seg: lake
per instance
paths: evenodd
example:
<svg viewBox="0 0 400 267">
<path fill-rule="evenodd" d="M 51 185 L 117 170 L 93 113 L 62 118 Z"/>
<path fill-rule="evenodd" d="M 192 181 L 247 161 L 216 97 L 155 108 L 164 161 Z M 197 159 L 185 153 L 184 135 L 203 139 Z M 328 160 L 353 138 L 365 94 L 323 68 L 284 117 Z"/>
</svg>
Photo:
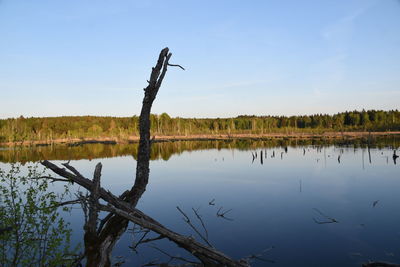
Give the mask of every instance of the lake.
<svg viewBox="0 0 400 267">
<path fill-rule="evenodd" d="M 400 263 L 400 162 L 393 159 L 393 151 L 400 146 L 400 137 L 390 137 L 371 140 L 297 140 L 293 139 L 208 141 L 184 141 L 157 143 L 153 144 L 150 165 L 150 179 L 143 197 L 139 201 L 138 208 L 174 231 L 200 239 L 182 218 L 177 206 L 187 214 L 200 231 L 204 232 L 192 209 L 196 210 L 202 218 L 208 233 L 210 243 L 224 253 L 236 259 L 252 256 L 252 266 L 359 266 L 370 259 Z M 0 168 L 9 169 L 11 163 L 23 163 L 23 168 L 45 158 L 57 164 L 68 161 L 86 177 L 92 178 L 95 165 L 100 161 L 103 165 L 101 182 L 103 187 L 117 195 L 132 187 L 134 182 L 138 144 L 88 144 L 76 146 L 59 145 L 29 148 L 0 148 Z M 167 261 L 171 258 L 164 254 L 187 256 L 185 252 L 169 241 L 162 240 L 148 244 L 141 245 L 136 252 L 129 248 L 135 239 L 133 231 L 128 230 L 118 242 L 113 252 L 114 261 L 125 260 L 124 266 L 140 266 L 156 259 Z M 70 212 L 62 215 L 70 222 L 73 233 L 72 239 L 74 243 L 82 242 L 84 221 L 80 206 L 76 205 Z M 50 189 L 56 191 L 61 190 L 63 184 L 54 184 Z M 71 190 L 79 190 L 75 185 Z"/>
</svg>

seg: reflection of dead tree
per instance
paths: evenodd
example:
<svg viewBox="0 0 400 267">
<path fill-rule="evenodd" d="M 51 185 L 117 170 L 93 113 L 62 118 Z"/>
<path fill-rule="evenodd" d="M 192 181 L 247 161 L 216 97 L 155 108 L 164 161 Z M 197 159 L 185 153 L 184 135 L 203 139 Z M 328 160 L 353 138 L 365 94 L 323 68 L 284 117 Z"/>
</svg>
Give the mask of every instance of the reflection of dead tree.
<svg viewBox="0 0 400 267">
<path fill-rule="evenodd" d="M 233 210 L 231 209 L 224 211 L 223 212 L 223 207 L 220 207 L 216 214 L 218 218 L 219 217 L 230 221 L 234 221 L 232 220 L 234 219 L 226 217 L 225 215 L 231 211 Z"/>
<path fill-rule="evenodd" d="M 301 194 L 302 190 L 302 181 L 300 178 L 299 183 L 299 191 Z"/>
<path fill-rule="evenodd" d="M 395 165 L 396 163 L 396 161 L 399 156 L 399 155 L 396 154 L 396 150 L 393 151 L 393 156 L 392 156 L 394 163 Z"/>
<path fill-rule="evenodd" d="M 340 223 L 335 219 L 326 215 L 316 208 L 312 208 L 323 217 L 327 220 L 325 221 L 319 221 L 314 218 L 313 219 L 315 223 L 320 224 L 338 223 Z"/>
<path fill-rule="evenodd" d="M 228 266 L 238 266 L 242 267 L 247 265 L 246 263 L 234 261 L 215 249 L 198 242 L 191 237 L 182 236 L 166 228 L 161 224 L 136 208 L 137 203 L 144 192 L 148 183 L 149 173 L 150 147 L 152 142 L 150 139 L 150 111 L 167 70 L 167 66 L 181 66 L 169 64 L 169 60 L 172 54 L 170 53 L 168 48 L 164 48 L 160 53 L 156 66 L 152 68 L 151 76 L 145 91 L 139 123 L 140 137 L 137 162 L 136 175 L 134 186 L 119 197 L 114 195 L 100 186 L 101 163 L 96 166 L 93 181 L 86 178 L 68 163 L 62 165 L 66 168 L 61 168 L 50 162 L 46 161 L 41 162 L 43 165 L 65 179 L 76 183 L 83 187 L 90 192 L 88 206 L 90 210 L 84 229 L 85 229 L 85 255 L 87 259 L 87 266 L 111 266 L 111 252 L 116 242 L 126 230 L 129 222 L 130 221 L 142 227 L 158 234 L 162 238 L 166 238 L 174 242 L 197 258 L 205 265 L 217 264 Z M 98 210 L 110 212 L 100 223 L 97 229 Z M 106 205 L 99 203 L 100 198 L 108 204 Z M 144 239 L 140 242 L 144 243 Z"/>
</svg>

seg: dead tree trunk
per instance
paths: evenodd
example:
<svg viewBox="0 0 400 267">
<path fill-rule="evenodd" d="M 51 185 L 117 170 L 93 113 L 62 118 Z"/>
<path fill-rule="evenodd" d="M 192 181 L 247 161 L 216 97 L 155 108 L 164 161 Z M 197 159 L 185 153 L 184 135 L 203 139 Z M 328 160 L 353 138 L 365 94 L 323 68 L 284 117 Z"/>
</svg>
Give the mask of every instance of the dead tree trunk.
<svg viewBox="0 0 400 267">
<path fill-rule="evenodd" d="M 171 56 L 168 48 L 164 48 L 160 53 L 156 66 L 152 68 L 150 79 L 148 82 L 148 86 L 144 89 L 145 93 L 143 101 L 142 110 L 140 116 L 140 123 L 139 127 L 140 133 L 140 138 L 138 155 L 136 176 L 135 183 L 132 189 L 120 196 L 121 199 L 129 203 L 132 208 L 136 207 L 138 201 L 144 192 L 148 182 L 149 173 L 150 141 L 150 113 L 153 101 L 155 99 L 164 77 L 167 70 L 168 62 Z M 111 262 L 110 259 L 112 251 L 116 242 L 126 230 L 129 222 L 126 218 L 110 213 L 102 222 L 98 230 L 97 239 L 95 239 L 97 244 L 92 246 L 99 248 L 98 249 L 100 257 L 93 257 L 94 259 L 98 258 L 98 261 L 88 262 L 88 266 L 110 266 Z M 90 255 L 85 256 L 90 257 Z"/>
<path fill-rule="evenodd" d="M 196 241 L 192 238 L 182 236 L 166 228 L 155 220 L 136 209 L 136 205 L 146 189 L 149 177 L 149 167 L 151 140 L 150 139 L 150 115 L 152 104 L 155 99 L 166 73 L 168 66 L 175 66 L 182 68 L 178 65 L 169 64 L 169 60 L 172 54 L 170 53 L 168 48 L 164 48 L 160 53 L 156 66 L 152 68 L 150 79 L 147 86 L 144 90 L 145 94 L 143 101 L 139 124 L 140 136 L 135 182 L 131 190 L 124 192 L 119 198 L 100 187 L 100 179 L 101 163 L 96 166 L 93 182 L 83 176 L 73 167 L 67 163 L 63 164 L 68 170 L 62 169 L 47 161 L 43 161 L 42 164 L 54 172 L 63 177 L 75 182 L 87 189 L 91 193 L 89 203 L 90 212 L 88 221 L 85 224 L 85 256 L 87 260 L 87 266 L 111 266 L 110 258 L 112 250 L 116 242 L 125 231 L 130 221 L 157 233 L 161 236 L 167 238 L 186 250 L 196 257 L 207 266 L 213 265 L 214 263 L 224 266 L 247 266 L 246 262 L 236 262 L 213 248 L 204 245 Z M 110 212 L 101 222 L 97 229 L 97 216 L 99 209 Z M 100 197 L 109 204 L 107 205 L 101 205 L 97 202 Z"/>
<path fill-rule="evenodd" d="M 148 183 L 149 173 L 150 145 L 151 147 L 150 136 L 150 115 L 152 104 L 162 83 L 167 70 L 168 63 L 171 56 L 168 48 L 164 48 L 160 53 L 156 66 L 152 68 L 152 71 L 148 82 L 148 86 L 144 89 L 145 93 L 142 106 L 139 122 L 140 139 L 139 144 L 135 183 L 131 190 L 126 192 L 120 196 L 121 199 L 129 203 L 132 208 L 136 207 L 138 201 L 144 192 Z M 87 265 L 90 266 L 110 266 L 110 259 L 111 253 L 116 242 L 126 230 L 129 222 L 127 219 L 115 214 L 110 213 L 100 225 L 105 227 L 100 227 L 98 233 L 98 241 L 100 244 L 99 250 L 101 251 L 102 258 L 106 257 L 107 259 L 100 262 L 94 262 L 93 265 Z"/>
<path fill-rule="evenodd" d="M 139 122 L 140 139 L 139 144 L 135 184 L 128 194 L 128 202 L 134 207 L 136 207 L 137 202 L 145 191 L 149 176 L 149 166 L 151 146 L 150 133 L 150 116 L 151 108 L 160 87 L 165 76 L 171 55 L 168 48 L 164 48 L 160 53 L 156 66 L 152 68 L 152 71 L 148 85 L 144 90 L 145 92 Z"/>
</svg>

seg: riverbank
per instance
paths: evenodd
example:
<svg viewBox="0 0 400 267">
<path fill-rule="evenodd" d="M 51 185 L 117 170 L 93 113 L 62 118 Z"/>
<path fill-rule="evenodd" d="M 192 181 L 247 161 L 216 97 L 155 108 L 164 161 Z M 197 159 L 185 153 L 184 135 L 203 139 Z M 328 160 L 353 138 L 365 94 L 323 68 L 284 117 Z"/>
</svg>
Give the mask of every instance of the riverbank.
<svg viewBox="0 0 400 267">
<path fill-rule="evenodd" d="M 154 142 L 177 141 L 190 141 L 213 140 L 247 139 L 272 139 L 277 138 L 300 139 L 325 138 L 329 139 L 333 138 L 334 139 L 341 138 L 345 139 L 364 138 L 369 138 L 385 136 L 391 136 L 400 135 L 400 131 L 394 131 L 390 132 L 327 132 L 319 134 L 317 133 L 275 133 L 253 134 L 221 134 L 207 135 L 203 134 L 195 135 L 157 135 L 153 137 Z M 115 137 L 87 138 L 74 138 L 64 139 L 44 140 L 9 142 L 4 142 L 0 143 L 0 146 L 44 146 L 54 144 L 60 144 L 79 145 L 93 143 L 113 144 L 134 143 L 139 141 L 139 136 L 131 136 L 126 139 L 122 139 Z"/>
</svg>

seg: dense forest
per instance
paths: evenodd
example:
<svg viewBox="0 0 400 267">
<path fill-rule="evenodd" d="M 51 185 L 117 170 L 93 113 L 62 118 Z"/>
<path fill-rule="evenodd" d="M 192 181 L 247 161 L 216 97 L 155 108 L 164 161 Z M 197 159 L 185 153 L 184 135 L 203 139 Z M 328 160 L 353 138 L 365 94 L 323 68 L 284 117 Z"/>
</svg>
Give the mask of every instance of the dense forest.
<svg viewBox="0 0 400 267">
<path fill-rule="evenodd" d="M 319 133 L 337 131 L 400 131 L 400 112 L 396 110 L 385 111 L 379 110 L 341 112 L 334 115 L 321 114 L 300 116 L 240 116 L 233 118 L 200 119 L 192 118 L 171 118 L 166 112 L 159 115 L 151 114 L 151 127 L 152 135 L 173 135 L 186 136 L 204 134 L 210 135 L 227 134 L 257 134 L 280 133 Z M 119 140 L 126 140 L 130 137 L 138 135 L 138 116 L 128 117 L 69 116 L 59 117 L 27 118 L 21 117 L 0 120 L 0 142 L 45 141 L 79 139 L 102 138 L 109 137 Z"/>
</svg>

